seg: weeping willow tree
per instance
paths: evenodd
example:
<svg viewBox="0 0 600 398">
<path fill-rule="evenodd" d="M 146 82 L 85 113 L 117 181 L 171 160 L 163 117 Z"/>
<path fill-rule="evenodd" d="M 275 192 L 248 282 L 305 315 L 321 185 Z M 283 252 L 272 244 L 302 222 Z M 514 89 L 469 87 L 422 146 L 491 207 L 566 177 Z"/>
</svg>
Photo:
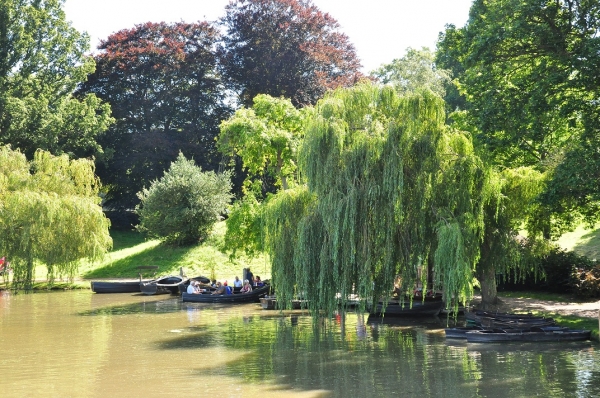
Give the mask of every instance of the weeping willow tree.
<svg viewBox="0 0 600 398">
<path fill-rule="evenodd" d="M 544 174 L 529 167 L 522 167 L 514 169 L 506 169 L 499 171 L 493 171 L 490 175 L 490 185 L 494 186 L 491 197 L 484 207 L 485 227 L 484 236 L 481 246 L 481 257 L 477 266 L 477 277 L 481 283 L 482 305 L 484 309 L 497 303 L 497 286 L 496 275 L 500 274 L 505 279 L 514 281 L 523 280 L 530 273 L 538 276 L 541 270 L 537 269 L 538 261 L 531 267 L 528 260 L 531 256 L 538 256 L 550 249 L 550 242 L 543 238 L 544 228 L 536 223 L 547 218 L 538 214 L 543 210 L 537 200 L 539 194 L 543 191 L 544 183 Z M 527 230 L 527 239 L 518 236 L 519 230 Z"/>
<path fill-rule="evenodd" d="M 70 161 L 66 155 L 57 157 L 40 150 L 35 153 L 33 161 L 29 162 L 22 153 L 3 146 L 0 151 L 0 253 L 10 261 L 13 269 L 13 288 L 31 290 L 34 277 L 34 265 L 39 262 L 47 266 L 49 283 L 53 283 L 57 276 L 67 276 L 72 279 L 76 271 L 79 260 L 86 258 L 92 260 L 101 258 L 113 244 L 108 231 L 109 222 L 102 211 L 98 194 L 99 182 L 95 175 L 93 161 L 84 159 Z"/>
<path fill-rule="evenodd" d="M 330 93 L 317 104 L 308 117 L 304 140 L 299 151 L 300 169 L 307 185 L 279 193 L 266 203 L 262 217 L 265 228 L 265 247 L 271 258 L 273 280 L 278 300 L 289 301 L 297 292 L 306 295 L 311 310 L 333 310 L 340 296 L 343 302 L 349 293 L 375 298 L 390 295 L 396 275 L 400 275 L 404 288 L 412 288 L 419 278 L 419 268 L 431 264 L 435 271 L 435 288 L 442 288 L 448 303 L 453 297 L 455 305 L 471 297 L 473 292 L 472 281 L 483 233 L 484 205 L 492 196 L 494 186 L 489 184 L 489 176 L 473 149 L 470 138 L 467 134 L 448 129 L 444 124 L 444 102 L 427 90 L 401 97 L 391 88 L 364 83 L 350 89 L 340 89 Z"/>
</svg>

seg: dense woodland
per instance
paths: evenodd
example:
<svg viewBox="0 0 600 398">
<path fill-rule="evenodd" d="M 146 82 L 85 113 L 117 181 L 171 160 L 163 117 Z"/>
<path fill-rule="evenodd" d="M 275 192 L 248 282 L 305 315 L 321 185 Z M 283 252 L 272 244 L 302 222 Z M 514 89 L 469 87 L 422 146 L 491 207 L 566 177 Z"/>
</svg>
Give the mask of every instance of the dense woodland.
<svg viewBox="0 0 600 398">
<path fill-rule="evenodd" d="M 65 18 L 62 0 L 0 0 L 0 253 L 13 261 L 15 287 L 30 287 L 33 263 L 45 263 L 51 270 L 72 275 L 78 259 L 99 257 L 110 248 L 108 213 L 114 226 L 133 226 L 170 244 L 202 244 L 210 225 L 223 215 L 227 217 L 226 245 L 232 254 L 269 254 L 274 285 L 283 300 L 304 291 L 313 309 L 331 309 L 338 294 L 387 295 L 398 275 L 405 290 L 418 282 L 443 291 L 448 303 L 458 305 L 471 297 L 478 282 L 486 305 L 496 302 L 496 283 L 549 276 L 543 262 L 558 252 L 552 240 L 582 222 L 594 224 L 599 217 L 600 129 L 600 3 L 589 0 L 474 0 L 466 26 L 446 26 L 435 49 L 411 49 L 364 77 L 355 49 L 334 18 L 307 0 L 232 0 L 218 22 L 150 22 L 123 29 L 104 39 L 91 57 L 87 35 L 73 29 Z M 564 268 L 586 263 L 578 258 Z"/>
</svg>

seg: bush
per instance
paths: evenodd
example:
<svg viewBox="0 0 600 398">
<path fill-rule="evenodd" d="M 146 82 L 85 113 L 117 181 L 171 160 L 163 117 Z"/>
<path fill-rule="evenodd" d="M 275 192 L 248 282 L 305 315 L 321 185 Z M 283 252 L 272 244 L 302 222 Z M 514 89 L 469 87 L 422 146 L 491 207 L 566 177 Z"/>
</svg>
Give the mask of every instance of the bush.
<svg viewBox="0 0 600 398">
<path fill-rule="evenodd" d="M 575 275 L 573 279 L 573 289 L 575 293 L 579 296 L 587 298 L 600 298 L 600 266 L 598 265 L 591 269 L 580 269 L 576 270 Z"/>
<path fill-rule="evenodd" d="M 170 168 L 161 179 L 153 181 L 150 188 L 138 193 L 141 203 L 135 209 L 140 218 L 140 223 L 137 227 L 140 231 L 148 233 L 151 237 L 158 238 L 175 245 L 188 245 L 197 243 L 206 238 L 211 228 L 225 210 L 232 197 L 230 176 L 228 173 L 218 174 L 211 172 L 202 172 L 201 168 L 195 165 L 193 160 L 188 160 L 180 153 L 176 161 L 172 163 Z"/>
<path fill-rule="evenodd" d="M 574 283 L 574 276 L 577 269 L 590 269 L 593 263 L 587 257 L 579 255 L 571 251 L 566 251 L 557 246 L 553 246 L 549 251 L 542 255 L 539 255 L 530 259 L 532 269 L 537 269 L 538 273 L 537 277 L 531 273 L 526 276 L 523 280 L 513 281 L 506 281 L 499 283 L 498 290 L 533 290 L 560 293 L 570 292 L 577 293 L 577 287 Z"/>
</svg>

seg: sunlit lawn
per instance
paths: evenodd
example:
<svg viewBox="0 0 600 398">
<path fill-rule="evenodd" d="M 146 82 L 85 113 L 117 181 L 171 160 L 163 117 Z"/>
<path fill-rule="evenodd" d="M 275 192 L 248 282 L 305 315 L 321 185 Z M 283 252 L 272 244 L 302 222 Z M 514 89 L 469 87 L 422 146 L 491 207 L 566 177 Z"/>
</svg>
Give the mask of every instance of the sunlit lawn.
<svg viewBox="0 0 600 398">
<path fill-rule="evenodd" d="M 83 279 L 106 278 L 132 278 L 140 276 L 136 267 L 149 265 L 158 266 L 157 275 L 179 274 L 182 267 L 186 276 L 196 276 L 201 275 L 218 279 L 232 281 L 236 275 L 242 278 L 242 269 L 249 266 L 255 275 L 259 275 L 264 279 L 270 278 L 270 267 L 263 256 L 255 259 L 242 258 L 232 262 L 222 248 L 222 241 L 225 228 L 222 222 L 216 225 L 210 238 L 202 244 L 186 247 L 176 247 L 162 244 L 157 240 L 145 240 L 142 234 L 132 231 L 115 231 L 111 233 L 113 240 L 113 250 L 108 254 L 103 262 L 96 264 L 84 264 L 80 269 L 80 274 Z M 144 276 L 153 276 L 146 271 Z"/>
</svg>

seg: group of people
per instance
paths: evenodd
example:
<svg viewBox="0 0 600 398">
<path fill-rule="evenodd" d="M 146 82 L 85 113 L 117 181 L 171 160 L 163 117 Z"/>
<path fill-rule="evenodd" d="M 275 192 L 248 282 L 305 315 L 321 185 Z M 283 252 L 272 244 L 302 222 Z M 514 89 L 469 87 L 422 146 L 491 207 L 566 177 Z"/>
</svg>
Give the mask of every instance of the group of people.
<svg viewBox="0 0 600 398">
<path fill-rule="evenodd" d="M 211 294 L 216 295 L 233 294 L 234 288 L 239 288 L 240 294 L 252 292 L 253 285 L 256 287 L 265 286 L 259 276 L 254 277 L 249 268 L 246 271 L 244 282 L 242 282 L 237 275 L 233 283 L 233 288 L 227 285 L 227 282 L 221 283 L 213 280 L 211 286 L 215 290 L 212 290 Z M 200 283 L 197 281 L 191 281 L 187 289 L 187 294 L 201 294 L 207 291 L 207 289 L 202 289 Z"/>
</svg>

